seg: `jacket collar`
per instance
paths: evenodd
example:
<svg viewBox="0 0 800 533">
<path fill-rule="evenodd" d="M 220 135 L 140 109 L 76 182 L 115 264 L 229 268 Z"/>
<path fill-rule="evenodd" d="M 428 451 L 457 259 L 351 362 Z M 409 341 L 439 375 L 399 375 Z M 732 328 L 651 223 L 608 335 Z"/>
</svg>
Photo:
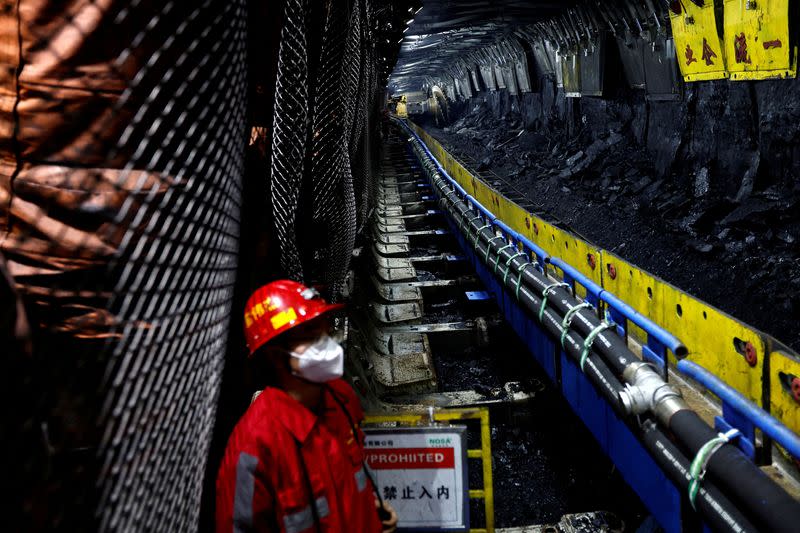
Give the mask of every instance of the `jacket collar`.
<svg viewBox="0 0 800 533">
<path fill-rule="evenodd" d="M 305 442 L 317 421 L 319 417 L 305 406 L 281 389 L 275 388 L 269 388 L 264 392 L 270 392 L 269 396 L 272 400 L 270 407 L 278 421 L 292 434 L 295 439 L 301 443 Z M 324 404 L 327 403 L 327 397 L 323 399 Z M 327 392 L 323 393 L 327 396 Z"/>
</svg>

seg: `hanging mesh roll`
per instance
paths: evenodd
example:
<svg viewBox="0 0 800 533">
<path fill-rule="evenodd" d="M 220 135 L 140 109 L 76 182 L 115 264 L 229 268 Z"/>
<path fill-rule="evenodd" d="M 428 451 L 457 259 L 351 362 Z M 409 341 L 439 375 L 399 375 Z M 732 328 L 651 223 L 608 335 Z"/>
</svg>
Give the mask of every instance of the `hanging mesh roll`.
<svg viewBox="0 0 800 533">
<path fill-rule="evenodd" d="M 367 39 L 367 35 L 369 28 L 369 20 L 367 16 L 367 5 L 365 0 L 360 0 L 358 3 L 363 23 L 360 25 L 358 39 L 360 43 L 359 50 L 359 70 L 356 74 L 356 83 L 354 107 L 354 117 L 352 121 L 349 139 L 349 148 L 356 201 L 356 218 L 357 230 L 362 227 L 365 214 L 364 209 L 365 205 L 364 198 L 366 179 L 366 155 L 364 151 L 364 140 L 365 126 L 367 122 L 367 107 L 369 103 L 369 58 L 368 54 L 370 44 Z"/>
<path fill-rule="evenodd" d="M 0 101 L 0 123 L 9 136 L 0 140 L 0 248 L 33 330 L 33 357 L 7 360 L 14 371 L 3 375 L 4 406 L 14 405 L 14 415 L 3 418 L 3 433 L 16 435 L 5 454 L 4 472 L 15 483 L 5 524 L 11 530 L 144 530 L 179 531 L 196 529 L 208 447 L 214 423 L 237 262 L 246 116 L 246 12 L 244 0 L 209 0 L 202 2 L 95 2 L 83 0 L 62 3 L 21 0 L 6 10 L 0 24 L 3 61 L 12 66 L 13 78 L 2 77 L 3 88 L 14 96 Z"/>
<path fill-rule="evenodd" d="M 356 227 L 356 211 L 347 132 L 350 132 L 353 118 L 354 89 L 357 83 L 358 55 L 358 34 L 359 18 L 358 4 L 354 4 L 349 12 L 332 3 L 325 22 L 315 104 L 312 168 L 314 217 L 318 224 L 324 224 L 327 232 L 324 254 L 324 276 L 331 299 L 337 298 L 344 282 L 355 241 Z"/>
<path fill-rule="evenodd" d="M 3 469 L 19 488 L 7 502 L 12 529 L 85 530 L 196 530 L 203 478 L 217 403 L 239 255 L 247 113 L 246 0 L 165 1 L 19 0 L 0 15 L 0 55 L 0 86 L 8 97 L 0 100 L 0 175 L 0 292 L 18 297 L 25 307 L 0 316 L 0 325 L 14 334 L 24 314 L 34 347 L 28 357 L 26 335 L 16 337 L 2 377 L 3 433 L 17 438 L 4 440 Z M 373 132 L 377 91 L 370 5 L 366 0 L 313 3 L 309 0 L 285 0 L 278 49 L 274 100 L 259 102 L 272 111 L 271 168 L 269 188 L 281 267 L 286 276 L 309 282 L 326 281 L 332 298 L 338 298 L 349 266 L 358 226 L 364 225 L 375 162 Z M 299 241 L 296 228 L 318 227 L 325 226 L 323 242 Z M 317 257 L 319 270 L 302 262 Z"/>
<path fill-rule="evenodd" d="M 276 233 L 280 249 L 281 265 L 287 277 L 303 282 L 304 274 L 296 232 L 298 211 L 305 163 L 308 114 L 310 102 L 308 90 L 309 78 L 308 55 L 308 30 L 310 5 L 308 0 L 286 0 L 284 25 L 281 34 L 275 97 L 272 146 L 272 199 Z"/>
</svg>

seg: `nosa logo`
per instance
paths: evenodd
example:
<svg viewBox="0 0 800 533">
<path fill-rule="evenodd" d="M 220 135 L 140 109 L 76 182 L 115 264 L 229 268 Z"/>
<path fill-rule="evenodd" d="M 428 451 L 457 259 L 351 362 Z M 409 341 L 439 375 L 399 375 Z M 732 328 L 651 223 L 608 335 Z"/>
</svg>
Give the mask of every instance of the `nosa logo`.
<svg viewBox="0 0 800 533">
<path fill-rule="evenodd" d="M 447 437 L 448 438 L 429 438 L 428 440 L 428 444 L 432 446 L 446 446 L 451 444 L 451 438 Z"/>
</svg>

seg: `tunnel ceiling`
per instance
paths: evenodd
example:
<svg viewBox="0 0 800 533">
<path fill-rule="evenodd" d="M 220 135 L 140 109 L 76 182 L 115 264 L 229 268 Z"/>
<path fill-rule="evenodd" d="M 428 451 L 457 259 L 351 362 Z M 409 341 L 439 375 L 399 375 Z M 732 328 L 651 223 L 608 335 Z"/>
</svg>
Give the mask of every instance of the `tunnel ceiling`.
<svg viewBox="0 0 800 533">
<path fill-rule="evenodd" d="M 448 66 L 456 62 L 462 54 L 469 50 L 492 44 L 521 25 L 530 24 L 557 15 L 573 5 L 571 1 L 482 0 L 476 1 L 424 0 L 422 9 L 415 14 L 409 14 L 408 29 L 404 32 L 398 59 L 389 81 L 389 92 L 418 91 L 425 76 L 437 76 Z"/>
</svg>

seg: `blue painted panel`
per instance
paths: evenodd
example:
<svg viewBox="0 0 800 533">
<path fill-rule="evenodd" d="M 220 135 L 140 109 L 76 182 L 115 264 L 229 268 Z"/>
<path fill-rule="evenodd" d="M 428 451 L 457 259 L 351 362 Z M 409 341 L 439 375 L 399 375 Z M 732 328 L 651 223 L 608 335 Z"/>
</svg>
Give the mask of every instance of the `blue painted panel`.
<svg viewBox="0 0 800 533">
<path fill-rule="evenodd" d="M 562 354 L 562 392 L 573 410 L 581 419 L 616 466 L 625 480 L 635 491 L 662 527 L 669 532 L 681 532 L 680 508 L 681 497 L 678 491 L 634 435 L 597 392 L 594 387 L 580 370 L 577 364 Z"/>
<path fill-rule="evenodd" d="M 484 291 L 466 291 L 465 294 L 468 300 L 473 301 L 485 301 L 490 299 L 491 297 L 488 292 Z"/>
<path fill-rule="evenodd" d="M 644 357 L 659 366 L 659 368 L 663 369 L 667 358 L 667 347 L 653 335 L 648 334 L 647 344 L 642 347 Z"/>
<path fill-rule="evenodd" d="M 748 419 L 733 409 L 727 404 L 723 403 L 723 417 L 715 416 L 715 429 L 721 433 L 724 433 L 734 428 L 738 430 L 741 434 L 739 437 L 734 439 L 733 442 L 740 450 L 752 460 L 755 460 L 755 425 Z"/>
</svg>

